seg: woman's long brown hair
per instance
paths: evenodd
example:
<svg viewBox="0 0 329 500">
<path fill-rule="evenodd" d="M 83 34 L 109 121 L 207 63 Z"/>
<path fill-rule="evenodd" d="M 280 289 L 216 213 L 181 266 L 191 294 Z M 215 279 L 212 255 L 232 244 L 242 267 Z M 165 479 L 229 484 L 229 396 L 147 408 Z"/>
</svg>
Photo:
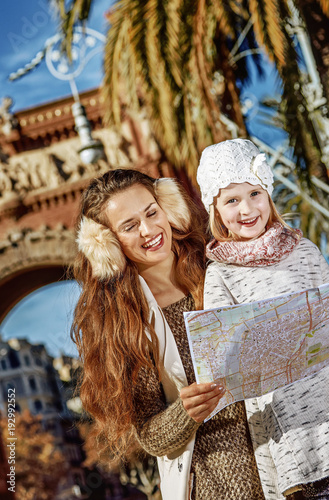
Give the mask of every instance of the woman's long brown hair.
<svg viewBox="0 0 329 500">
<path fill-rule="evenodd" d="M 80 397 L 84 408 L 94 421 L 94 434 L 102 447 L 106 448 L 113 460 L 125 454 L 133 439 L 134 412 L 133 401 L 133 387 L 141 367 L 156 365 L 160 378 L 158 343 L 155 332 L 149 322 L 149 308 L 141 288 L 136 265 L 127 259 L 127 266 L 124 272 L 107 281 L 101 281 L 93 276 L 91 265 L 83 253 L 79 251 L 74 266 L 74 275 L 81 287 L 82 291 L 75 310 L 74 320 L 71 331 L 71 337 L 76 344 L 83 364 L 83 372 L 80 384 Z M 192 293 L 197 309 L 202 308 L 205 264 L 205 243 L 204 222 L 199 210 L 182 190 L 182 195 L 188 202 L 191 214 L 191 222 L 187 233 L 173 228 L 173 242 L 172 247 L 175 257 L 175 270 L 177 283 L 185 293 Z M 155 180 L 137 171 L 120 169 L 107 172 L 101 177 L 93 180 L 82 196 L 81 217 L 85 216 L 101 224 L 105 224 L 104 208 L 111 196 L 136 184 L 144 185 L 156 197 L 154 186 Z"/>
</svg>

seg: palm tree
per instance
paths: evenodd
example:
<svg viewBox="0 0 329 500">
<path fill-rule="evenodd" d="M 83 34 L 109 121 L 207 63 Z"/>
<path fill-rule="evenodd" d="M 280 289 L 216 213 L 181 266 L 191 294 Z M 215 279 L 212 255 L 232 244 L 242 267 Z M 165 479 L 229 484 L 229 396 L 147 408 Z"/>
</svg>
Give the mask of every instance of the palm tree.
<svg viewBox="0 0 329 500">
<path fill-rule="evenodd" d="M 233 131 L 227 118 L 236 124 L 238 135 L 244 135 L 246 131 L 239 101 L 239 93 L 236 83 L 237 79 L 243 80 L 248 77 L 245 60 L 232 58 L 232 52 L 249 20 L 253 21 L 239 50 L 251 49 L 257 62 L 256 47 L 263 47 L 274 62 L 282 79 L 282 99 L 286 114 L 286 125 L 295 152 L 299 175 L 304 178 L 315 174 L 328 183 L 328 171 L 321 161 L 319 146 L 307 108 L 307 104 L 301 89 L 296 51 L 287 27 L 290 14 L 287 0 L 216 0 L 208 3 L 204 0 L 169 0 L 162 2 L 151 0 L 122 0 L 115 3 L 108 16 L 111 26 L 105 51 L 105 76 L 104 89 L 107 105 L 107 120 L 118 125 L 121 118 L 122 102 L 131 109 L 138 108 L 142 105 L 146 108 L 156 138 L 164 156 L 177 168 L 184 168 L 193 179 L 201 150 L 207 145 L 230 137 Z M 65 9 L 65 0 L 56 0 L 63 22 L 62 27 L 66 35 L 66 48 L 69 55 L 73 27 L 76 22 L 87 18 L 92 4 L 92 0 L 72 0 L 69 9 Z M 312 0 L 324 20 L 329 11 L 329 0 Z M 305 10 L 308 0 L 297 0 Z"/>
<path fill-rule="evenodd" d="M 232 137 L 227 126 L 228 121 L 226 117 L 236 124 L 239 134 L 245 134 L 245 130 L 236 83 L 236 75 L 229 62 L 229 49 L 224 42 L 227 37 L 237 38 L 237 32 L 232 19 L 233 15 L 229 9 L 226 13 L 220 2 L 212 2 L 211 7 L 207 6 L 205 1 L 172 1 L 165 3 L 153 1 L 125 0 L 117 5 L 109 16 L 111 27 L 105 52 L 105 92 L 108 105 L 108 120 L 118 124 L 120 120 L 120 97 L 126 95 L 126 106 L 137 109 L 141 103 L 147 110 L 156 139 L 166 158 L 175 166 L 179 168 L 183 167 L 193 178 L 201 150 L 212 142 L 217 142 Z M 247 15 L 245 8 L 240 15 L 234 14 L 242 25 Z M 221 30 L 218 25 L 218 17 L 221 17 Z M 122 82 L 126 87 L 122 91 Z"/>
<path fill-rule="evenodd" d="M 324 70 L 329 63 L 326 55 L 329 45 L 321 36 L 322 31 L 315 24 L 310 12 L 320 16 L 324 26 L 328 26 L 329 0 L 287 0 L 192 0 L 121 0 L 114 3 L 107 15 L 110 24 L 104 58 L 105 75 L 104 90 L 106 105 L 106 121 L 119 126 L 123 111 L 144 108 L 150 120 L 154 136 L 162 153 L 162 159 L 170 162 L 176 172 L 185 172 L 193 182 L 201 151 L 205 146 L 235 136 L 246 136 L 246 130 L 239 99 L 238 79 L 241 83 L 248 79 L 248 68 L 243 54 L 250 54 L 261 73 L 260 48 L 265 51 L 276 67 L 283 83 L 280 109 L 295 157 L 295 179 L 307 194 L 321 203 L 327 203 L 310 179 L 317 178 L 329 185 L 328 169 L 324 163 L 320 143 L 304 90 L 305 78 L 301 73 L 298 62 L 300 58 L 291 29 L 291 8 L 298 7 L 312 33 L 314 52 L 317 40 L 323 41 L 316 58 L 327 95 L 329 91 Z M 72 0 L 68 9 L 64 0 L 56 0 L 62 20 L 62 28 L 65 35 L 64 48 L 69 56 L 74 23 L 87 19 L 93 0 Z M 305 219 L 306 235 L 310 236 Z M 318 235 L 314 241 L 320 243 Z"/>
</svg>

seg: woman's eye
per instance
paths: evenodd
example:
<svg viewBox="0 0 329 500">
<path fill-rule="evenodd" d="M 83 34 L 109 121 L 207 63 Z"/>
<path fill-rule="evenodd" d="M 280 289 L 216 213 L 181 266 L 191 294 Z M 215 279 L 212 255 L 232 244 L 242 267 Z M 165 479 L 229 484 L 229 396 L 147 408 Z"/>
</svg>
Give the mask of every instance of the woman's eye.
<svg viewBox="0 0 329 500">
<path fill-rule="evenodd" d="M 157 211 L 155 210 L 147 214 L 148 217 L 151 217 L 157 214 Z"/>
<path fill-rule="evenodd" d="M 124 231 L 127 232 L 131 231 L 135 226 L 135 224 L 128 226 L 124 228 Z"/>
</svg>

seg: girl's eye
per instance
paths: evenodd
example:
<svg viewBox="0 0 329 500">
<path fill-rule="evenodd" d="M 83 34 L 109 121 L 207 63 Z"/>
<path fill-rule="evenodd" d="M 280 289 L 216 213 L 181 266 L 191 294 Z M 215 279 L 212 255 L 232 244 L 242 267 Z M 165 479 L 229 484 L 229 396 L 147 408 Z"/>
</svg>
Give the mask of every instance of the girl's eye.
<svg viewBox="0 0 329 500">
<path fill-rule="evenodd" d="M 259 191 L 255 191 L 251 193 L 251 196 L 255 196 L 259 194 Z"/>
<path fill-rule="evenodd" d="M 234 198 L 227 201 L 227 203 L 230 203 L 228 204 L 236 202 L 236 198 L 235 200 Z"/>
<path fill-rule="evenodd" d="M 147 217 L 151 217 L 156 215 L 157 213 L 156 209 L 155 211 L 154 209 L 153 211 L 148 213 L 147 216 Z"/>
</svg>

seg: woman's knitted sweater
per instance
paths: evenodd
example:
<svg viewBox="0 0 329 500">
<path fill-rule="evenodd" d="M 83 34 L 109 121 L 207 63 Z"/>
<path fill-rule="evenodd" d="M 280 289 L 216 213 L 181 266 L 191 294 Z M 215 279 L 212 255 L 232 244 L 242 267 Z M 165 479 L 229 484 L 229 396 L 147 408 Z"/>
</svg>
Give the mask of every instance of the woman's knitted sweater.
<svg viewBox="0 0 329 500">
<path fill-rule="evenodd" d="M 266 498 L 277 499 L 282 498 L 279 493 L 270 494 L 274 489 L 274 481 L 281 493 L 299 484 L 319 480 L 329 474 L 329 395 L 328 391 L 329 367 L 307 379 L 278 390 L 263 397 L 248 401 L 248 418 L 260 475 Z M 303 237 L 290 254 L 277 263 L 265 267 L 249 267 L 219 262 L 213 262 L 208 266 L 206 274 L 204 300 L 204 308 L 208 309 L 255 301 L 313 288 L 329 282 L 329 266 L 316 246 Z M 277 477 L 269 474 L 270 462 Z"/>
<path fill-rule="evenodd" d="M 250 500 L 263 500 L 264 496 L 261 487 L 249 433 L 244 405 L 239 403 L 227 407 L 209 421 L 200 425 L 190 418 L 183 407 L 180 398 L 167 409 L 156 371 L 144 370 L 140 378 L 135 394 L 135 405 L 137 414 L 137 428 L 138 438 L 143 448 L 151 454 L 160 456 L 170 453 L 188 441 L 193 432 L 197 429 L 196 439 L 192 461 L 193 486 L 192 499 Z M 183 317 L 183 311 L 194 310 L 195 306 L 191 295 L 163 309 L 166 318 L 175 338 L 189 384 L 195 381 L 193 369 Z"/>
</svg>

